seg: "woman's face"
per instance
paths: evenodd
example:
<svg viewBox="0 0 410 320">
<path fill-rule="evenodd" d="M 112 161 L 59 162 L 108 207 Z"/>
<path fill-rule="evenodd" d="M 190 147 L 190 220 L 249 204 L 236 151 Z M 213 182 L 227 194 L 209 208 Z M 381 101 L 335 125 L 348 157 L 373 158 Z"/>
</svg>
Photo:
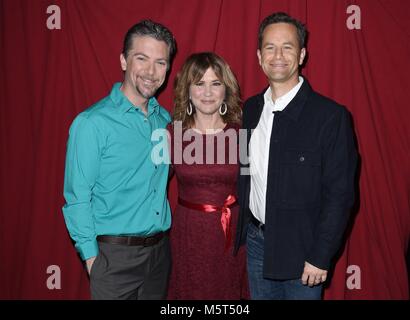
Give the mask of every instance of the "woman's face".
<svg viewBox="0 0 410 320">
<path fill-rule="evenodd" d="M 214 71 L 210 66 L 199 81 L 190 85 L 189 92 L 190 98 L 197 112 L 197 116 L 206 115 L 211 115 L 216 113 L 219 109 L 225 98 L 225 94 L 226 88 L 224 84 L 219 80 Z"/>
</svg>

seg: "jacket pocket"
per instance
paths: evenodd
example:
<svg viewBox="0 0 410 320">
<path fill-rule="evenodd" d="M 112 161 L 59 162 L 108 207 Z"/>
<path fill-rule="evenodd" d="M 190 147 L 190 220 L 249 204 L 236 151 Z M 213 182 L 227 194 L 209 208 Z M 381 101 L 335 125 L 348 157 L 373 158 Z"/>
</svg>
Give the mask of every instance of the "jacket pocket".
<svg viewBox="0 0 410 320">
<path fill-rule="evenodd" d="M 280 184 L 278 187 L 280 191 L 280 198 L 282 205 L 289 207 L 293 207 L 297 208 L 311 206 L 318 206 L 320 203 L 321 181 L 321 156 L 319 152 L 298 150 L 288 150 L 283 153 L 283 157 L 281 157 L 280 172 Z"/>
</svg>

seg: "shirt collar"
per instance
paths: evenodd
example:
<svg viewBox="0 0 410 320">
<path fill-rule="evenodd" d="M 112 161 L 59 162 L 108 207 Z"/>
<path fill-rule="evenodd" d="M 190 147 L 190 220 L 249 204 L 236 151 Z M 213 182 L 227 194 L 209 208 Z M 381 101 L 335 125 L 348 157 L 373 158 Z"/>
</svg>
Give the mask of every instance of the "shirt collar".
<svg viewBox="0 0 410 320">
<path fill-rule="evenodd" d="M 110 96 L 111 99 L 114 103 L 116 108 L 123 114 L 127 112 L 132 111 L 135 109 L 141 110 L 138 106 L 134 106 L 124 94 L 120 89 L 121 85 L 121 83 L 115 83 L 111 91 Z M 159 114 L 159 104 L 155 97 L 151 97 L 148 101 L 148 115 L 152 114 L 153 113 Z"/>
<path fill-rule="evenodd" d="M 264 94 L 264 101 L 265 105 L 267 105 L 271 106 L 272 111 L 283 111 L 296 95 L 301 87 L 304 81 L 303 77 L 299 76 L 299 81 L 297 85 L 290 90 L 290 91 L 278 98 L 277 98 L 275 102 L 273 102 L 272 97 L 272 92 L 271 87 L 268 87 L 268 88 Z"/>
</svg>

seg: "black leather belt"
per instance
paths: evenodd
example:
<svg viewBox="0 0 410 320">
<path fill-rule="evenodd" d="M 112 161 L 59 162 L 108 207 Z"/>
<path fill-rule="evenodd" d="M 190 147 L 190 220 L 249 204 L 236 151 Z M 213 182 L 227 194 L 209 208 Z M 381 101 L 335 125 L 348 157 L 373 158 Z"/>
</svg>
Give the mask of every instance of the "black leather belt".
<svg viewBox="0 0 410 320">
<path fill-rule="evenodd" d="M 265 227 L 266 226 L 262 223 L 251 214 L 250 222 L 255 225 L 255 226 L 263 231 L 264 231 Z"/>
<path fill-rule="evenodd" d="M 164 232 L 160 232 L 154 235 L 149 236 L 145 237 L 133 236 L 121 236 L 101 235 L 97 236 L 97 241 L 112 244 L 124 245 L 133 246 L 152 246 L 158 243 L 168 232 L 168 231 Z"/>
</svg>

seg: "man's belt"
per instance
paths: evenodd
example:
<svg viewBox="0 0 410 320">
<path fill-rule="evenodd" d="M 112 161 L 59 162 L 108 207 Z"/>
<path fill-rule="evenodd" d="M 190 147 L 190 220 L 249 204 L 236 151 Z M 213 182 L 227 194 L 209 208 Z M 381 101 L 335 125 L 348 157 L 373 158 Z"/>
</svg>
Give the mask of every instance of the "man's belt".
<svg viewBox="0 0 410 320">
<path fill-rule="evenodd" d="M 101 235 L 97 236 L 97 241 L 100 242 L 112 244 L 132 246 L 152 246 L 158 243 L 168 232 L 159 232 L 157 234 L 145 237 L 120 235 L 120 236 L 105 235 Z"/>
</svg>

